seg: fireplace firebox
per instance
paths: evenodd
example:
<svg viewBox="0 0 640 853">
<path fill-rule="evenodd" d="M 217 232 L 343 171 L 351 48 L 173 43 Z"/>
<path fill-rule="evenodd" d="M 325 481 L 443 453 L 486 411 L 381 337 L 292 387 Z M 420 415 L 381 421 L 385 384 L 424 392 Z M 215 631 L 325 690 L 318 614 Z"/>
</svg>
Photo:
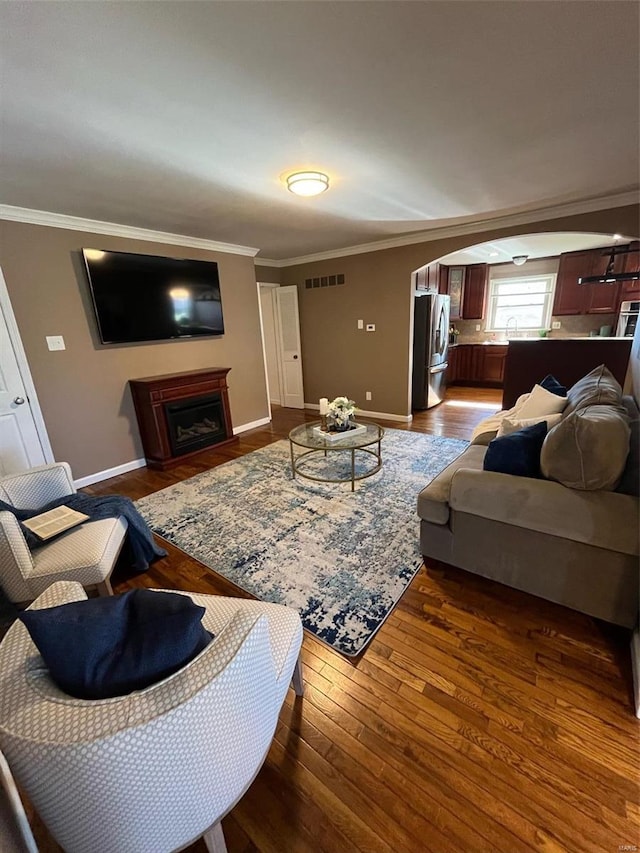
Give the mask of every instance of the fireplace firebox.
<svg viewBox="0 0 640 853">
<path fill-rule="evenodd" d="M 164 404 L 168 428 L 170 445 L 174 456 L 178 456 L 202 448 L 215 444 L 227 438 L 225 427 L 223 406 L 219 393 L 208 397 L 197 397 L 175 402 Z"/>
<path fill-rule="evenodd" d="M 211 447 L 217 447 L 236 441 L 231 424 L 226 378 L 229 368 L 210 368 L 203 370 L 130 380 L 130 384 L 146 460 L 149 467 L 164 470 L 193 455 Z"/>
</svg>

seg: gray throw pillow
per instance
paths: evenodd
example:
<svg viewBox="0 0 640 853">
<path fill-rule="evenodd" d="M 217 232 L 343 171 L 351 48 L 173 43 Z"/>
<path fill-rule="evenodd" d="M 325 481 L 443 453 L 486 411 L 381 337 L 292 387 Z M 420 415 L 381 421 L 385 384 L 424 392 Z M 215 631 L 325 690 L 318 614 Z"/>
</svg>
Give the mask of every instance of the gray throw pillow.
<svg viewBox="0 0 640 853">
<path fill-rule="evenodd" d="M 615 378 L 604 364 L 595 368 L 571 387 L 567 393 L 568 403 L 564 411 L 565 417 L 578 410 L 588 406 L 597 405 L 621 405 L 622 391 L 621 387 Z"/>
<path fill-rule="evenodd" d="M 614 490 L 622 477 L 629 450 L 630 429 L 624 408 L 610 405 L 593 405 L 578 410 L 564 417 L 562 421 L 547 434 L 541 452 L 541 471 L 545 478 L 558 481 L 567 487 L 584 490 Z"/>
</svg>

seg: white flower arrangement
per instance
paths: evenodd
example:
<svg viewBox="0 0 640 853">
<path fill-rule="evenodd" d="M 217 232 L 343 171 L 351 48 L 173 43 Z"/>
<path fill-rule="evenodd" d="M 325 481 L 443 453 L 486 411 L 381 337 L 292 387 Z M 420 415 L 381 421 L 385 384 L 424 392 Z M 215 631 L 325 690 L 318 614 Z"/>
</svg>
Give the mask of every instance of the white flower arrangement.
<svg viewBox="0 0 640 853">
<path fill-rule="evenodd" d="M 355 414 L 356 410 L 355 402 L 344 396 L 336 397 L 336 398 L 328 404 L 328 414 L 337 427 L 345 427 Z"/>
</svg>

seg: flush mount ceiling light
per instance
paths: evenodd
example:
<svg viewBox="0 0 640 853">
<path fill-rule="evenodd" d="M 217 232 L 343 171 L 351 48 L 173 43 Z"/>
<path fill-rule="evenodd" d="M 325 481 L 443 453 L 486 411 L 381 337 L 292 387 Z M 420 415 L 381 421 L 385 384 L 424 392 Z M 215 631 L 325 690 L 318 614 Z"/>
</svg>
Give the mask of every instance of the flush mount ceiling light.
<svg viewBox="0 0 640 853">
<path fill-rule="evenodd" d="M 302 196 L 312 196 L 317 195 L 327 190 L 329 186 L 329 179 L 327 175 L 320 172 L 307 171 L 294 173 L 286 177 L 287 187 L 292 193 Z"/>
<path fill-rule="evenodd" d="M 524 264 L 525 264 L 528 259 L 529 255 L 518 255 L 512 257 L 512 261 L 515 265 L 520 266 Z"/>
</svg>

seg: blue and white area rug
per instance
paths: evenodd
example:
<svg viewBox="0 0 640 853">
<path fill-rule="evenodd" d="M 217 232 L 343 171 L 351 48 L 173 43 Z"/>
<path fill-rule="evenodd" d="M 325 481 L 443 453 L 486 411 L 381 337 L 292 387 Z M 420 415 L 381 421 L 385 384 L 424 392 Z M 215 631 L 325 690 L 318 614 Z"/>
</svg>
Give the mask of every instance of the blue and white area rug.
<svg viewBox="0 0 640 853">
<path fill-rule="evenodd" d="M 137 501 L 137 506 L 157 534 L 259 599 L 298 608 L 305 628 L 334 649 L 348 656 L 359 655 L 389 614 L 422 564 L 416 503 L 419 491 L 466 448 L 468 442 L 405 431 L 388 429 L 382 442 L 383 467 L 377 474 L 356 483 L 355 493 L 349 484 L 327 484 L 291 477 L 289 441 L 280 441 Z M 375 465 L 375 458 L 357 453 L 359 470 Z M 348 463 L 350 453 L 329 454 L 330 464 Z M 313 461 L 320 467 L 328 463 L 320 453 Z"/>
</svg>

